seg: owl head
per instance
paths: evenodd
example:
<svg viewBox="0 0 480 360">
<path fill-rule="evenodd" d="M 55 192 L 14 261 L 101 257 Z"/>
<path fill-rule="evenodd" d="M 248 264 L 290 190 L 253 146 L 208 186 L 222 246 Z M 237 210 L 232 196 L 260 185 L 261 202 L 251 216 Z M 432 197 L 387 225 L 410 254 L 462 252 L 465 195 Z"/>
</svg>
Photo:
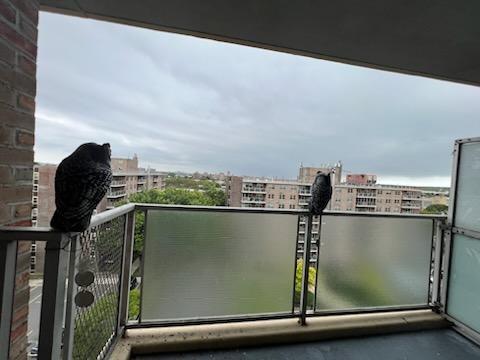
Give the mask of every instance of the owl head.
<svg viewBox="0 0 480 360">
<path fill-rule="evenodd" d="M 72 155 L 79 158 L 92 160 L 92 161 L 101 163 L 106 164 L 110 164 L 111 160 L 111 149 L 109 143 L 105 143 L 101 145 L 94 143 L 87 143 L 80 145 L 77 149 Z"/>
</svg>

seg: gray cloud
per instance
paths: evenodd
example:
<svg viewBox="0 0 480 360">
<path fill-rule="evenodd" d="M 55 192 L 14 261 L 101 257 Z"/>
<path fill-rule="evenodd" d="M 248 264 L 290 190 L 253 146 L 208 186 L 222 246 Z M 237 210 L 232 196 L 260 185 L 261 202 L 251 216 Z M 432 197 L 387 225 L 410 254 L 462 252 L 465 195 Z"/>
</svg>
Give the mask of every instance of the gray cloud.
<svg viewBox="0 0 480 360">
<path fill-rule="evenodd" d="M 390 179 L 402 176 L 417 178 L 449 177 L 453 139 L 480 135 L 480 88 L 374 70 L 212 41 L 95 21 L 41 13 L 39 33 L 37 131 L 36 157 L 40 161 L 58 162 L 81 143 L 86 141 L 111 142 L 114 156 L 131 156 L 137 152 L 142 162 L 162 170 L 225 171 L 242 174 L 294 177 L 299 163 L 314 165 L 342 160 L 348 170 L 376 173 Z"/>
</svg>

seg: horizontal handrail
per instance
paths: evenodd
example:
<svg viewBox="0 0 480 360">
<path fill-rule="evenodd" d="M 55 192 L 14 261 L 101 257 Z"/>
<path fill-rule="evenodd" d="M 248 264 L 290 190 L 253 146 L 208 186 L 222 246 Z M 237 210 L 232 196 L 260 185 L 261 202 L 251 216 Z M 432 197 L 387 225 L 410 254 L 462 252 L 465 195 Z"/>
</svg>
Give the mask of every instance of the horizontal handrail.
<svg viewBox="0 0 480 360">
<path fill-rule="evenodd" d="M 251 213 L 276 214 L 303 215 L 308 215 L 309 211 L 305 209 L 286 209 L 254 208 L 214 206 L 180 205 L 160 204 L 138 203 L 129 203 L 103 212 L 93 216 L 89 228 L 94 227 L 136 210 L 144 211 L 149 210 L 160 210 L 193 211 L 216 212 Z M 28 240 L 45 241 L 59 239 L 63 233 L 59 231 L 48 227 L 26 227 L 0 226 L 0 241 Z M 411 218 L 446 220 L 446 215 L 426 214 L 387 213 L 381 212 L 359 212 L 337 211 L 325 211 L 323 215 L 332 216 L 365 217 Z M 76 233 L 71 233 L 72 237 Z"/>
</svg>

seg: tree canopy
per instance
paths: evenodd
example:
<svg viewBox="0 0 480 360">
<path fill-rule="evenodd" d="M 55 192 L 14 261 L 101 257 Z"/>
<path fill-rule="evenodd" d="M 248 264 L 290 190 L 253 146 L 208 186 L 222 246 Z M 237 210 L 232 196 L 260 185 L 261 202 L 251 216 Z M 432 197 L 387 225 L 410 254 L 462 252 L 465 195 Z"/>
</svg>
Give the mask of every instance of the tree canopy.
<svg viewBox="0 0 480 360">
<path fill-rule="evenodd" d="M 421 211 L 422 214 L 447 214 L 448 210 L 448 206 L 447 205 L 439 204 L 432 204 L 434 205 L 430 205 Z"/>
<path fill-rule="evenodd" d="M 205 181 L 211 184 L 205 186 L 205 190 L 203 191 L 181 188 L 167 187 L 165 190 L 153 189 L 136 193 L 129 196 L 128 202 L 141 203 L 167 204 L 188 205 L 213 206 L 220 206 L 225 205 L 225 193 L 217 184 L 210 181 Z M 140 256 L 143 248 L 144 238 L 144 212 L 138 211 L 135 217 L 135 227 L 134 258 Z M 118 202 L 117 206 L 125 204 L 128 201 Z"/>
</svg>

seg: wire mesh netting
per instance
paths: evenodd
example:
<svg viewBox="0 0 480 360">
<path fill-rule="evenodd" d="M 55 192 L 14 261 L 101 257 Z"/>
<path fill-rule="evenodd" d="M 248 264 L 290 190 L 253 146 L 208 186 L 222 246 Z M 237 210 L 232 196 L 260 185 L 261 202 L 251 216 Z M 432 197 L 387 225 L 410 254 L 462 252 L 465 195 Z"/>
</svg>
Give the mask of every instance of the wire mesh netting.
<svg viewBox="0 0 480 360">
<path fill-rule="evenodd" d="M 116 333 L 120 287 L 120 281 L 125 223 L 125 216 L 121 216 L 105 223 L 89 229 L 82 233 L 77 240 L 77 268 L 75 279 L 76 294 L 74 305 L 75 309 L 73 351 L 73 359 L 84 360 L 103 359 Z"/>
</svg>

